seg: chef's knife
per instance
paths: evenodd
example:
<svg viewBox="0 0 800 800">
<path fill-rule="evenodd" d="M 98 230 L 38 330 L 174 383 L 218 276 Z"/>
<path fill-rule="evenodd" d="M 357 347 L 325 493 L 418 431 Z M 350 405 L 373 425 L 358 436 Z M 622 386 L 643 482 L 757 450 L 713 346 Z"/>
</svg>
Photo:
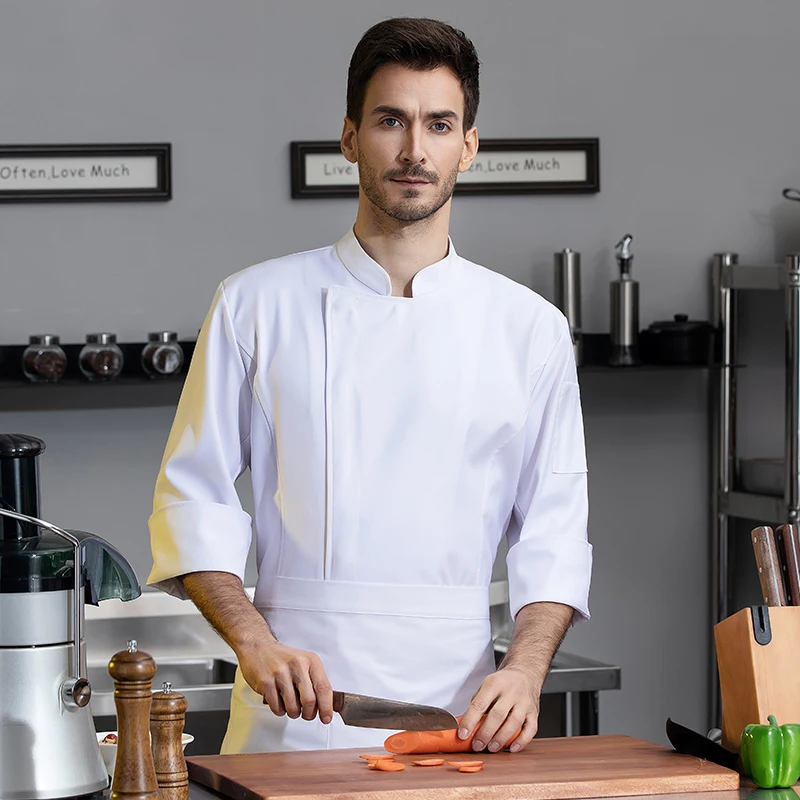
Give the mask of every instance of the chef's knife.
<svg viewBox="0 0 800 800">
<path fill-rule="evenodd" d="M 741 772 L 741 763 L 737 753 L 730 751 L 703 735 L 672 721 L 669 717 L 666 723 L 666 733 L 669 740 L 677 752 L 702 758 L 730 769 Z"/>
<path fill-rule="evenodd" d="M 445 730 L 458 728 L 458 722 L 452 714 L 440 708 L 391 700 L 343 692 L 333 691 L 333 709 L 339 714 L 346 725 L 359 727 L 398 730 Z"/>
<path fill-rule="evenodd" d="M 764 603 L 768 606 L 783 606 L 787 605 L 780 566 L 773 531 L 769 526 L 760 526 L 752 530 L 751 535 Z"/>
<path fill-rule="evenodd" d="M 787 596 L 788 605 L 800 605 L 800 537 L 797 526 L 792 524 L 785 524 L 775 529 L 775 535 L 784 573 Z"/>
</svg>

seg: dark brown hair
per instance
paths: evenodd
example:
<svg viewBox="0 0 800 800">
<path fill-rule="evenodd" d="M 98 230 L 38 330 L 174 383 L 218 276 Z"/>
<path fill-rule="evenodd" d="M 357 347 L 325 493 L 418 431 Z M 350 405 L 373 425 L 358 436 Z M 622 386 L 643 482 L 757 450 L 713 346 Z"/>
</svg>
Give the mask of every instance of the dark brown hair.
<svg viewBox="0 0 800 800">
<path fill-rule="evenodd" d="M 367 85 L 377 69 L 388 62 L 423 71 L 433 70 L 442 66 L 450 68 L 461 84 L 464 97 L 464 132 L 473 126 L 479 104 L 479 60 L 474 46 L 464 33 L 443 22 L 426 18 L 393 18 L 378 23 L 365 32 L 355 49 L 349 65 L 347 88 L 347 117 L 360 127 Z"/>
</svg>

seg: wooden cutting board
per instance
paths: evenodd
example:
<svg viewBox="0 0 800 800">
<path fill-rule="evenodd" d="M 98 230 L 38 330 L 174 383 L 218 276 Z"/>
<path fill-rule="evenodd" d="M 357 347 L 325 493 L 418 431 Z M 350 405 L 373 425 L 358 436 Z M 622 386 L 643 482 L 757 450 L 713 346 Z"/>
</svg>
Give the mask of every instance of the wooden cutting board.
<svg viewBox="0 0 800 800">
<path fill-rule="evenodd" d="M 189 779 L 237 800 L 439 800 L 486 798 L 497 800 L 550 800 L 732 790 L 739 789 L 739 774 L 699 758 L 679 754 L 669 748 L 621 735 L 535 739 L 522 753 L 455 754 L 444 758 L 455 761 L 479 758 L 485 762 L 481 773 L 461 773 L 452 767 L 416 767 L 410 762 L 423 756 L 397 756 L 396 761 L 408 764 L 404 771 L 391 773 L 369 770 L 357 749 L 188 757 Z"/>
</svg>

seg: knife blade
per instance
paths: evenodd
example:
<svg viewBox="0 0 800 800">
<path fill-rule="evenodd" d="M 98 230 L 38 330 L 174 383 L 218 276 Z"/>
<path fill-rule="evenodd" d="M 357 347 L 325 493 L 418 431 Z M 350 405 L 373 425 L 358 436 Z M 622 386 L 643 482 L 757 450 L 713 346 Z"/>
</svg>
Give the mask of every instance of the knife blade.
<svg viewBox="0 0 800 800">
<path fill-rule="evenodd" d="M 345 692 L 333 691 L 333 707 L 346 725 L 360 727 L 396 730 L 444 730 L 458 728 L 458 723 L 455 717 L 447 711 L 437 707 L 403 702 Z"/>
<path fill-rule="evenodd" d="M 666 733 L 670 742 L 678 753 L 692 755 L 733 770 L 741 772 L 741 763 L 738 754 L 728 750 L 705 736 L 677 723 L 668 718 L 666 724 Z"/>
<path fill-rule="evenodd" d="M 765 526 L 759 526 L 752 530 L 751 535 L 764 603 L 768 606 L 787 606 L 786 599 L 778 556 L 772 528 Z"/>
<path fill-rule="evenodd" d="M 797 525 L 792 524 L 779 525 L 775 530 L 775 535 L 782 564 L 787 592 L 787 604 L 796 606 L 800 604 L 800 536 Z"/>
</svg>

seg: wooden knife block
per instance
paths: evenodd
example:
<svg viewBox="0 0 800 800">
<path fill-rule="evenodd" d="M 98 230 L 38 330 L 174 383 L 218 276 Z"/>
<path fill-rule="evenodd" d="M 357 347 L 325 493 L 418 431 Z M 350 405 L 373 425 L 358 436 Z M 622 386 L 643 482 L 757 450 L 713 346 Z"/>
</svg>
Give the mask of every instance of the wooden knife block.
<svg viewBox="0 0 800 800">
<path fill-rule="evenodd" d="M 768 715 L 775 715 L 778 724 L 800 723 L 800 682 L 797 678 L 800 655 L 800 606 L 771 607 L 759 606 L 743 609 L 715 625 L 714 629 L 722 705 L 722 745 L 738 753 L 741 734 L 745 726 L 752 723 L 768 724 Z M 760 644 L 756 639 L 756 631 L 762 627 L 759 613 L 767 613 L 771 637 L 768 644 Z M 752 620 L 756 613 L 757 625 Z"/>
</svg>

